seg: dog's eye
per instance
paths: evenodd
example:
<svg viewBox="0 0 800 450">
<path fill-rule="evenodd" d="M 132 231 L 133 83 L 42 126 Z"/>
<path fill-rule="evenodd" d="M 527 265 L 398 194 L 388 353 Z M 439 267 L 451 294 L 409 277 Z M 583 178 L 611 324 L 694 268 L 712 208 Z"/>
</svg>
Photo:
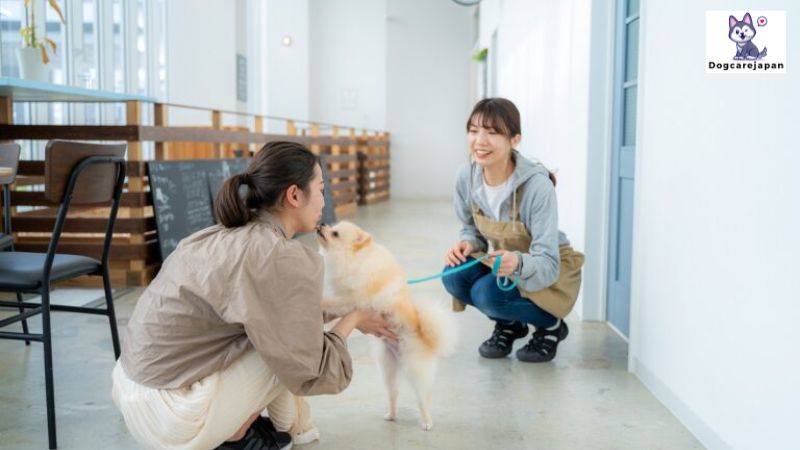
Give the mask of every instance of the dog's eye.
<svg viewBox="0 0 800 450">
<path fill-rule="evenodd" d="M 333 237 L 339 237 L 339 235 L 338 231 L 333 231 L 332 234 Z"/>
</svg>

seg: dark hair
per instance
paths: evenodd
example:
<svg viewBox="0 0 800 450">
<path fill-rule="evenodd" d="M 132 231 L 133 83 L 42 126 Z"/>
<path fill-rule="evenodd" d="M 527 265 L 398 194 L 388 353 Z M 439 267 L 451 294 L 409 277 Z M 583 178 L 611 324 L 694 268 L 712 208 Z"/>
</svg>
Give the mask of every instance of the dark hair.
<svg viewBox="0 0 800 450">
<path fill-rule="evenodd" d="M 466 129 L 469 133 L 470 126 L 473 125 L 473 120 L 480 120 L 480 123 L 474 124 L 486 128 L 491 128 L 507 137 L 508 139 L 512 139 L 516 136 L 521 134 L 521 124 L 520 113 L 517 107 L 508 99 L 496 97 L 497 98 L 486 98 L 479 101 L 473 108 L 466 123 Z M 548 176 L 555 187 L 556 184 L 556 178 L 554 173 L 548 170 Z"/>
<path fill-rule="evenodd" d="M 485 98 L 477 103 L 474 107 L 467 121 L 466 126 L 467 132 L 475 119 L 481 120 L 481 124 L 475 124 L 487 128 L 491 128 L 501 133 L 510 139 L 521 134 L 521 123 L 519 110 L 512 102 L 504 98 Z"/>
<path fill-rule="evenodd" d="M 295 184 L 306 193 L 308 186 L 314 175 L 314 168 L 319 162 L 319 158 L 301 144 L 287 141 L 274 141 L 265 145 L 257 152 L 244 172 L 227 179 L 217 194 L 214 203 L 214 211 L 218 221 L 228 228 L 243 226 L 256 216 L 255 210 L 270 208 L 277 204 L 287 189 Z M 247 186 L 247 192 L 243 199 L 239 192 L 242 186 Z"/>
</svg>

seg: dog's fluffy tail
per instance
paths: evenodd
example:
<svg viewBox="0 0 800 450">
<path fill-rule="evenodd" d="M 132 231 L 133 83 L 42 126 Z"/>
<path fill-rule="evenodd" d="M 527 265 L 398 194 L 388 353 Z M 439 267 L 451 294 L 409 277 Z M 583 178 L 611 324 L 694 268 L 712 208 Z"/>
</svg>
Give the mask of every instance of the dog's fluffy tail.
<svg viewBox="0 0 800 450">
<path fill-rule="evenodd" d="M 423 341 L 426 342 L 434 353 L 440 356 L 445 356 L 454 352 L 457 343 L 458 335 L 457 324 L 452 312 L 447 310 L 444 306 L 436 302 L 432 299 L 421 299 L 413 302 L 419 314 L 420 331 Z"/>
</svg>

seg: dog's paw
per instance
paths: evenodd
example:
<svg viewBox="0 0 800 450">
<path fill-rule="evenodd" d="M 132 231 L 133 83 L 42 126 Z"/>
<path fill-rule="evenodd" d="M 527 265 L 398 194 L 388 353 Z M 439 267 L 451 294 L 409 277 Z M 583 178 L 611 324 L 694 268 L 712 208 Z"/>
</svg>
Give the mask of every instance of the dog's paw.
<svg viewBox="0 0 800 450">
<path fill-rule="evenodd" d="M 396 413 L 391 412 L 388 412 L 383 416 L 385 421 L 394 421 L 396 418 Z"/>
<path fill-rule="evenodd" d="M 422 420 L 420 423 L 421 428 L 425 431 L 428 431 L 432 429 L 433 425 L 433 424 L 432 420 Z"/>
</svg>

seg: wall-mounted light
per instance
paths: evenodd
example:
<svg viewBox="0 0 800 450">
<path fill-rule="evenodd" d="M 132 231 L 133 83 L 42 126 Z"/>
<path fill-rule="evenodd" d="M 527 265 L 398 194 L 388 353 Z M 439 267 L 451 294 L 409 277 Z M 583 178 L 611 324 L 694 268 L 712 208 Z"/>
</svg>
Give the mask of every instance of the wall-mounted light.
<svg viewBox="0 0 800 450">
<path fill-rule="evenodd" d="M 290 35 L 286 35 L 282 37 L 281 41 L 282 45 L 286 46 L 287 47 L 291 46 L 293 42 L 292 38 Z"/>
</svg>

